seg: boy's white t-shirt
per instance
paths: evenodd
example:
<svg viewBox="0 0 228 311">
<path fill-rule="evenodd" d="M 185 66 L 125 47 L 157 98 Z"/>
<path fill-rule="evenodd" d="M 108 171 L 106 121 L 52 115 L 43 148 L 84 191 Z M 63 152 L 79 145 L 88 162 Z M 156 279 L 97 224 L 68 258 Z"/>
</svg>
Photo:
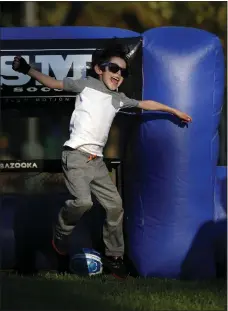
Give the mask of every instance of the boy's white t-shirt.
<svg viewBox="0 0 228 311">
<path fill-rule="evenodd" d="M 137 107 L 139 103 L 138 101 L 127 97 L 124 93 L 119 93 L 115 91 L 110 91 L 102 81 L 88 76 L 86 79 L 72 80 L 74 79 L 66 78 L 63 80 L 64 90 L 78 93 L 75 103 L 75 108 L 72 114 L 69 127 L 70 133 L 70 138 L 65 142 L 64 146 L 68 146 L 74 149 L 79 149 L 93 155 L 103 156 L 103 149 L 107 141 L 111 125 L 116 114 L 121 108 Z"/>
</svg>

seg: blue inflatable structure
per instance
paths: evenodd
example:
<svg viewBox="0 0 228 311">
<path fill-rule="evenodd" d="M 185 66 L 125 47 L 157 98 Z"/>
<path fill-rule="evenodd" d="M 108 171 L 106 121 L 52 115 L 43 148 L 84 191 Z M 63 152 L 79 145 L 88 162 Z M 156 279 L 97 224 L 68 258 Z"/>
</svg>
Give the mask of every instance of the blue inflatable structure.
<svg viewBox="0 0 228 311">
<path fill-rule="evenodd" d="M 208 238 L 197 244 L 191 252 L 195 252 L 194 260 L 188 262 L 187 266 L 183 265 L 189 254 L 193 241 L 203 226 L 214 219 L 214 195 L 217 159 L 218 159 L 218 129 L 223 101 L 224 85 L 224 61 L 222 47 L 218 38 L 210 33 L 197 29 L 177 27 L 167 27 L 149 30 L 144 35 L 144 52 L 143 61 L 144 83 L 144 99 L 153 99 L 189 113 L 194 121 L 188 126 L 182 126 L 175 117 L 162 113 L 144 113 L 141 119 L 134 140 L 134 162 L 138 164 L 136 169 L 128 169 L 135 174 L 129 178 L 126 200 L 128 214 L 129 254 L 141 275 L 148 276 L 179 277 L 183 274 L 192 277 L 215 276 L 215 268 L 213 262 L 213 251 L 207 241 L 213 232 L 207 232 Z"/>
<path fill-rule="evenodd" d="M 226 223 L 226 206 L 224 182 L 227 178 L 225 167 L 217 168 L 219 138 L 218 132 L 224 93 L 224 57 L 221 43 L 215 35 L 199 29 L 180 27 L 164 27 L 152 29 L 142 34 L 122 29 L 98 27 L 47 27 L 39 28 L 1 29 L 2 39 L 12 40 L 17 39 L 61 39 L 65 38 L 84 39 L 93 39 L 118 37 L 123 38 L 143 36 L 143 99 L 155 100 L 186 112 L 193 117 L 193 122 L 188 125 L 183 124 L 174 116 L 164 113 L 143 111 L 135 120 L 135 129 L 132 133 L 130 152 L 126 158 L 124 188 L 125 225 L 127 253 L 139 275 L 145 277 L 188 278 L 211 278 L 216 276 L 215 245 L 220 238 L 226 236 L 226 225 L 221 228 L 219 222 Z"/>
</svg>

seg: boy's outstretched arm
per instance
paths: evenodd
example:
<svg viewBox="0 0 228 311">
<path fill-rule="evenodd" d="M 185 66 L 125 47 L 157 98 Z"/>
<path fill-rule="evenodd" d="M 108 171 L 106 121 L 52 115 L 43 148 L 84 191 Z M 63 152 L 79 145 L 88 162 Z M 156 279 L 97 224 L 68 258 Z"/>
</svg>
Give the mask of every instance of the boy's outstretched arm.
<svg viewBox="0 0 228 311">
<path fill-rule="evenodd" d="M 46 86 L 52 89 L 63 89 L 63 81 L 60 81 L 55 79 L 36 70 L 32 68 L 31 67 L 26 61 L 23 57 L 17 56 L 14 59 L 12 66 L 13 70 L 26 74 L 38 81 L 45 86 Z"/>
<path fill-rule="evenodd" d="M 177 116 L 179 118 L 185 122 L 192 122 L 192 118 L 187 114 L 177 109 L 169 107 L 169 106 L 159 103 L 155 101 L 149 100 L 145 100 L 143 101 L 139 101 L 139 103 L 138 108 L 145 109 L 143 110 L 160 111 L 167 112 Z"/>
<path fill-rule="evenodd" d="M 52 89 L 63 89 L 63 81 L 60 81 L 53 78 L 38 71 L 32 68 L 29 69 L 28 75 L 32 77 L 33 78 L 38 81 L 45 86 L 46 86 Z"/>
</svg>

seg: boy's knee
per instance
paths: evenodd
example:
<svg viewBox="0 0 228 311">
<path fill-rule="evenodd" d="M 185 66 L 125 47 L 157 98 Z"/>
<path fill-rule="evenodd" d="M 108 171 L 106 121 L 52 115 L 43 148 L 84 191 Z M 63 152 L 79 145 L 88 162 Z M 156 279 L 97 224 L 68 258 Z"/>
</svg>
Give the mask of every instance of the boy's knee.
<svg viewBox="0 0 228 311">
<path fill-rule="evenodd" d="M 90 209 L 91 208 L 93 204 L 92 200 L 88 198 L 89 199 L 75 199 L 72 203 L 73 207 L 78 208 L 86 210 L 85 211 Z"/>
<path fill-rule="evenodd" d="M 65 202 L 65 205 L 63 209 L 62 210 L 61 215 L 66 225 L 76 225 L 78 221 L 83 215 L 86 212 L 92 207 L 93 203 L 91 199 L 84 199 L 78 200 L 80 199 L 77 199 L 73 200 L 69 200 Z"/>
<path fill-rule="evenodd" d="M 124 212 L 122 204 L 122 200 L 120 196 L 115 196 L 117 197 L 113 197 L 113 201 L 111 202 L 111 206 L 109 208 L 109 212 L 116 218 L 118 218 L 122 216 Z"/>
<path fill-rule="evenodd" d="M 92 198 L 83 198 L 85 199 L 80 199 L 70 200 L 66 202 L 67 207 L 71 209 L 78 209 L 86 211 L 90 209 L 92 207 L 93 203 L 91 199 Z"/>
<path fill-rule="evenodd" d="M 123 211 L 123 209 L 122 200 L 120 196 L 119 195 L 115 197 L 114 196 L 113 200 L 115 204 L 114 204 L 117 210 L 118 209 L 119 211 Z"/>
<path fill-rule="evenodd" d="M 78 206 L 85 210 L 86 211 L 90 209 L 91 209 L 91 208 L 93 204 L 92 200 L 90 199 L 83 199 L 85 200 L 78 201 L 76 202 L 77 206 Z"/>
</svg>

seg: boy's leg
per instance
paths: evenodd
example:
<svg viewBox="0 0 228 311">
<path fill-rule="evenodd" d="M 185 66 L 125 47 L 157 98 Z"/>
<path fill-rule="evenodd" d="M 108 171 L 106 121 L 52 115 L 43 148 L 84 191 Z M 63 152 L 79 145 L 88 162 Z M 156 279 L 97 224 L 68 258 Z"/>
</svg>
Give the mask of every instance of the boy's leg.
<svg viewBox="0 0 228 311">
<path fill-rule="evenodd" d="M 57 223 L 55 229 L 52 245 L 59 254 L 64 255 L 67 253 L 68 248 L 69 236 L 72 232 L 75 226 L 84 213 L 92 207 L 93 203 L 91 197 L 90 183 L 94 176 L 94 170 L 93 166 L 88 163 L 88 156 L 84 154 L 77 150 L 67 151 L 62 152 L 62 165 L 65 182 L 69 192 L 73 195 L 74 199 L 65 201 L 65 204 L 59 213 Z"/>
<path fill-rule="evenodd" d="M 91 183 L 91 190 L 96 197 L 100 204 L 102 205 L 106 212 L 106 218 L 105 223 L 103 229 L 103 238 L 105 246 L 105 256 L 103 260 L 104 265 L 114 274 L 120 277 L 126 277 L 126 271 L 123 262 L 124 249 L 123 226 L 123 213 L 122 200 L 115 185 L 113 183 L 110 176 L 107 168 L 105 164 L 101 158 L 94 160 L 97 161 L 96 170 L 95 176 Z"/>
</svg>

